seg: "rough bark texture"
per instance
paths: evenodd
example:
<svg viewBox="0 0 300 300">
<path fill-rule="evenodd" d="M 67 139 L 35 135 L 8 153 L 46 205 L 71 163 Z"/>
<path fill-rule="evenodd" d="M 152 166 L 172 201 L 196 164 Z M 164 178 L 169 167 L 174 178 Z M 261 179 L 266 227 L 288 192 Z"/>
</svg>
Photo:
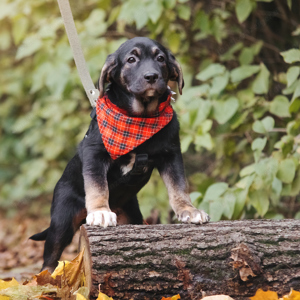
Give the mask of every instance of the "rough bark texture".
<svg viewBox="0 0 300 300">
<path fill-rule="evenodd" d="M 115 299 L 158 299 L 180 293 L 182 299 L 200 299 L 206 295 L 226 294 L 236 299 L 247 299 L 255 294 L 257 288 L 269 289 L 277 291 L 279 295 L 288 293 L 291 287 L 300 291 L 300 221 L 294 220 L 271 221 L 267 220 L 247 220 L 243 221 L 224 221 L 202 225 L 157 225 L 147 226 L 129 225 L 106 229 L 83 225 L 81 229 L 80 247 L 86 248 L 85 263 L 87 277 L 92 288 L 91 299 L 95 299 L 99 283 L 102 291 Z"/>
</svg>

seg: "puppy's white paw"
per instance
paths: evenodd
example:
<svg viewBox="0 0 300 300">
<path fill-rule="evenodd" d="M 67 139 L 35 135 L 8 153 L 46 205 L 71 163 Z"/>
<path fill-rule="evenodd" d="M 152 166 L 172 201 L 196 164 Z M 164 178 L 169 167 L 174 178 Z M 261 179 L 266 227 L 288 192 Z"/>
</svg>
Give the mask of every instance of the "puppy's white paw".
<svg viewBox="0 0 300 300">
<path fill-rule="evenodd" d="M 191 211 L 185 210 L 181 213 L 178 216 L 178 220 L 184 223 L 188 223 L 201 224 L 209 222 L 210 218 L 208 214 L 203 211 L 203 210 L 194 209 Z"/>
<path fill-rule="evenodd" d="M 117 224 L 117 217 L 115 213 L 107 211 L 97 211 L 90 213 L 87 215 L 86 222 L 89 225 L 96 225 L 101 226 L 105 228 L 109 226 L 116 226 Z"/>
</svg>

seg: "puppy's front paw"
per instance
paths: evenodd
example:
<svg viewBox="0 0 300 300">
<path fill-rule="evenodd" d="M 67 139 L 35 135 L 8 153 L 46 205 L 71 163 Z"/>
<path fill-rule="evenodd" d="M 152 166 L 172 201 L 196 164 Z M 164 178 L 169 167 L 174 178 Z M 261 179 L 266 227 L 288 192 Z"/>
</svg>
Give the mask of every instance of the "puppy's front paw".
<svg viewBox="0 0 300 300">
<path fill-rule="evenodd" d="M 187 210 L 183 210 L 182 212 L 178 214 L 178 220 L 184 223 L 188 223 L 201 224 L 209 222 L 210 218 L 209 215 L 202 210 L 199 210 L 195 208 L 194 208 Z"/>
<path fill-rule="evenodd" d="M 115 213 L 107 211 L 94 211 L 96 212 L 92 212 L 87 215 L 86 222 L 89 225 L 96 225 L 101 226 L 105 228 L 109 226 L 116 226 L 117 224 L 117 217 Z"/>
</svg>

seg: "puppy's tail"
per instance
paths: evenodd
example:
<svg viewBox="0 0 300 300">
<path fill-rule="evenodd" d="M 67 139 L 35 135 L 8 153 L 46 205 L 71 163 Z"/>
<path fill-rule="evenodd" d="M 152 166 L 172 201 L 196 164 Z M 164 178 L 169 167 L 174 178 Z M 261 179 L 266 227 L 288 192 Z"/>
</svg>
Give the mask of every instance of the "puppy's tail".
<svg viewBox="0 0 300 300">
<path fill-rule="evenodd" d="M 49 228 L 47 228 L 47 229 L 39 233 L 35 234 L 28 238 L 36 241 L 41 241 L 46 240 L 46 239 L 48 232 Z"/>
</svg>

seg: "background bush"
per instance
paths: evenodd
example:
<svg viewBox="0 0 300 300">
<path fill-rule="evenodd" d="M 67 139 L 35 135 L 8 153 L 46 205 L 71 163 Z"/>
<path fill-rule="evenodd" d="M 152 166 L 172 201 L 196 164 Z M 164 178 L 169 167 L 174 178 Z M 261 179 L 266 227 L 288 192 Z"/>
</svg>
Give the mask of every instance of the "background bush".
<svg viewBox="0 0 300 300">
<path fill-rule="evenodd" d="M 138 0 L 120 1 L 79 0 L 70 2 L 91 75 L 95 83 L 107 55 L 115 51 L 123 41 L 136 36 L 147 36 L 157 40 L 172 50 L 183 66 L 185 82 L 183 93 L 174 106 L 180 118 L 182 147 L 193 201 L 195 205 L 206 210 L 214 220 L 261 217 L 273 218 L 294 217 L 299 218 L 300 169 L 299 164 L 300 144 L 300 52 L 299 47 L 300 25 L 300 3 L 296 0 L 235 0 L 198 1 L 172 0 Z M 49 204 L 53 189 L 67 162 L 75 152 L 77 143 L 82 139 L 88 127 L 90 108 L 77 73 L 56 1 L 22 0 L 3 0 L 0 4 L 0 92 L 0 185 L 1 209 L 7 211 L 19 208 L 21 204 L 46 200 Z M 146 216 L 154 206 L 162 211 L 162 219 L 166 222 L 168 207 L 167 193 L 156 172 L 150 183 L 141 191 L 140 200 L 143 212 Z"/>
</svg>

